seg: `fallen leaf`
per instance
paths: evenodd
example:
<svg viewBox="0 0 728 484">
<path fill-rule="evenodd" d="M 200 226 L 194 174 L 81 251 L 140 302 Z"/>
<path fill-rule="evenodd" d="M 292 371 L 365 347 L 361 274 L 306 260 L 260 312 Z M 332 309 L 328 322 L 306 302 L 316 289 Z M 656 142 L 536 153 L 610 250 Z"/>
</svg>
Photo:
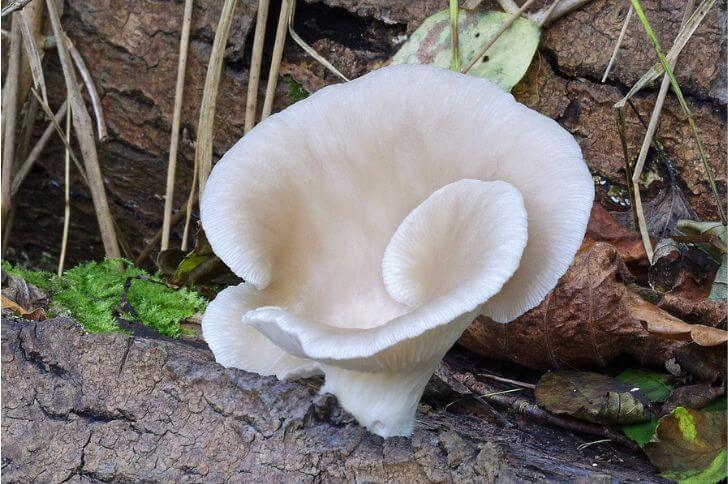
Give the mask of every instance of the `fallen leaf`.
<svg viewBox="0 0 728 484">
<path fill-rule="evenodd" d="M 654 438 L 645 445 L 644 449 L 650 460 L 662 473 L 664 477 L 675 480 L 691 479 L 691 482 L 718 482 L 726 478 L 726 412 L 708 410 L 700 411 L 683 407 L 679 407 L 659 421 Z"/>
<path fill-rule="evenodd" d="M 636 443 L 641 447 L 644 447 L 653 437 L 658 424 L 658 419 L 654 418 L 646 422 L 622 425 L 620 428 L 624 434 Z"/>
<path fill-rule="evenodd" d="M 627 304 L 632 315 L 640 321 L 648 332 L 668 338 L 692 341 L 701 346 L 713 346 L 724 345 L 728 340 L 728 331 L 713 327 L 697 324 L 689 324 L 675 317 L 637 296 L 627 297 Z"/>
<path fill-rule="evenodd" d="M 642 368 L 632 368 L 626 370 L 619 374 L 616 378 L 623 383 L 633 388 L 637 388 L 650 402 L 657 403 L 664 402 L 672 392 L 674 387 L 672 383 L 674 379 L 671 375 L 657 372 Z"/>
<path fill-rule="evenodd" d="M 468 74 L 485 78 L 497 84 L 506 91 L 510 91 L 520 80 L 526 72 L 537 49 L 540 37 L 540 29 L 534 22 L 520 17 L 502 34 L 488 50 L 486 55 L 472 67 Z M 391 60 L 391 64 L 429 64 L 449 69 L 452 57 L 451 36 L 449 21 L 449 10 L 443 10 L 427 18 L 409 38 Z M 459 14 L 459 46 L 462 64 L 466 64 L 487 44 L 510 15 L 503 12 L 464 9 Z"/>
<path fill-rule="evenodd" d="M 2 309 L 6 309 L 11 311 L 17 314 L 21 317 L 28 320 L 36 321 L 40 322 L 46 319 L 45 311 L 41 308 L 37 308 L 33 310 L 27 310 L 21 306 L 4 295 L 2 295 Z"/>
<path fill-rule="evenodd" d="M 536 385 L 535 396 L 538 404 L 552 413 L 569 415 L 579 419 L 602 424 L 624 424 L 642 422 L 650 420 L 649 402 L 639 390 L 631 387 L 614 378 L 596 373 L 572 371 L 556 371 L 545 374 Z"/>
<path fill-rule="evenodd" d="M 625 228 L 614 216 L 596 201 L 593 205 L 586 233 L 587 237 L 595 241 L 607 242 L 616 247 L 623 261 L 627 263 L 638 262 L 642 262 L 647 263 L 647 257 L 641 237 L 638 231 Z"/>
<path fill-rule="evenodd" d="M 629 276 L 616 248 L 603 242 L 584 245 L 572 265 L 553 290 L 541 304 L 508 324 L 501 324 L 480 316 L 470 325 L 459 341 L 463 346 L 486 357 L 512 361 L 537 370 L 556 368 L 604 367 L 615 358 L 624 354 L 630 355 L 641 365 L 663 365 L 685 341 L 673 341 L 649 333 L 631 311 L 630 301 L 639 297 L 623 283 Z M 655 315 L 663 317 L 663 311 L 655 307 Z"/>
<path fill-rule="evenodd" d="M 705 407 L 716 399 L 724 394 L 725 390 L 725 386 L 716 386 L 704 383 L 688 385 L 675 389 L 662 407 L 662 413 L 667 413 L 671 412 L 678 407 L 687 407 L 697 409 Z"/>
</svg>

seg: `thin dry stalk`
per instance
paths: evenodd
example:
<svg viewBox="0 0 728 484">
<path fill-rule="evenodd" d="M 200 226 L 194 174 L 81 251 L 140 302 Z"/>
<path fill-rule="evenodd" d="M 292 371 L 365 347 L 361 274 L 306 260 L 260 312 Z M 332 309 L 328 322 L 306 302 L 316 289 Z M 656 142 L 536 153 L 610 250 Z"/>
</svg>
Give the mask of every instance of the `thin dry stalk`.
<svg viewBox="0 0 728 484">
<path fill-rule="evenodd" d="M 450 18 L 451 40 L 451 48 L 452 54 L 450 70 L 459 71 L 460 67 L 459 38 L 459 0 L 450 0 Z"/>
<path fill-rule="evenodd" d="M 542 9 L 535 13 L 525 15 L 525 16 L 539 25 L 539 26 L 544 27 L 591 2 L 591 0 L 562 0 L 554 9 L 551 13 L 548 13 L 549 7 Z"/>
<path fill-rule="evenodd" d="M 46 128 L 16 173 L 11 186 L 11 197 L 15 196 L 23 182 L 34 165 L 39 158 L 48 141 L 55 130 L 54 122 L 52 120 Z M 55 123 L 58 124 L 66 113 L 67 102 L 64 102 L 54 116 Z"/>
<path fill-rule="evenodd" d="M 192 183 L 191 182 L 191 187 L 184 210 L 185 214 L 185 222 L 183 230 L 183 235 L 181 245 L 181 251 L 188 251 L 189 233 L 190 232 L 191 216 L 193 207 L 196 202 L 198 193 L 196 190 L 197 181 L 199 170 L 197 160 L 195 160 Z"/>
<path fill-rule="evenodd" d="M 555 10 L 561 2 L 561 0 L 554 0 L 551 4 L 544 12 L 543 16 L 537 23 L 539 27 L 543 27 L 543 25 L 549 22 Z"/>
<path fill-rule="evenodd" d="M 178 64 L 175 96 L 168 166 L 163 220 L 161 244 L 161 250 L 166 250 L 169 245 L 171 226 L 172 207 L 174 200 L 174 191 L 181 119 L 181 115 L 184 93 L 185 75 L 193 4 L 193 0 L 185 0 Z"/>
<path fill-rule="evenodd" d="M 47 91 L 44 76 L 41 56 L 43 51 L 40 50 L 35 36 L 32 31 L 31 22 L 29 18 L 27 10 L 21 10 L 18 14 L 20 21 L 20 28 L 25 52 L 31 72 L 33 83 L 36 89 L 40 89 L 43 98 L 47 103 Z"/>
<path fill-rule="evenodd" d="M 288 25 L 289 33 L 291 37 L 306 53 L 332 73 L 345 82 L 347 82 L 349 79 L 337 69 L 326 59 L 322 56 L 311 46 L 307 43 L 297 34 L 293 28 L 294 22 L 296 0 L 291 1 L 290 15 Z"/>
<path fill-rule="evenodd" d="M 62 236 L 61 248 L 58 265 L 57 274 L 59 277 L 63 273 L 67 249 L 70 221 L 70 150 L 65 149 L 64 172 L 64 220 Z M 66 145 L 70 146 L 71 126 L 72 113 L 69 109 L 66 114 Z M 67 104 L 69 104 L 67 98 Z"/>
<path fill-rule="evenodd" d="M 634 12 L 634 9 L 630 2 L 629 9 L 627 13 L 624 21 L 619 35 L 612 54 L 604 73 L 604 74 L 600 82 L 604 83 L 607 79 L 616 58 L 619 50 L 623 42 L 624 37 L 628 28 L 631 18 Z"/>
<path fill-rule="evenodd" d="M 11 207 L 10 188 L 12 179 L 15 154 L 16 132 L 18 112 L 18 99 L 20 68 L 20 62 L 22 41 L 19 15 L 15 14 L 12 19 L 10 49 L 8 60 L 8 65 L 5 84 L 2 91 L 2 117 L 5 121 L 4 128 L 1 176 L 1 222 L 4 226 Z"/>
<path fill-rule="evenodd" d="M 163 230 L 159 229 L 137 257 L 134 261 L 135 266 L 140 266 L 151 254 L 154 249 L 160 242 Z M 173 227 L 179 223 L 182 219 L 186 217 L 187 211 L 187 206 L 183 206 L 177 213 L 173 215 L 171 223 Z M 193 196 L 192 203 L 196 203 L 196 191 L 193 190 L 192 194 Z M 181 250 L 186 250 L 186 248 Z"/>
<path fill-rule="evenodd" d="M 259 0 L 255 32 L 251 60 L 250 72 L 247 92 L 244 133 L 248 133 L 252 129 L 255 124 L 256 117 L 258 92 L 266 26 L 270 0 Z"/>
<path fill-rule="evenodd" d="M 514 0 L 498 0 L 497 2 L 503 10 L 507 13 L 513 14 L 519 10 L 519 8 L 517 4 L 516 4 Z"/>
<path fill-rule="evenodd" d="M 466 73 L 485 55 L 487 51 L 498 39 L 521 15 L 535 0 L 527 0 L 524 4 L 505 21 L 503 23 L 498 30 L 488 42 L 484 46 L 479 53 L 474 56 L 461 70 L 462 73 Z"/>
<path fill-rule="evenodd" d="M 108 137 L 108 132 L 101 100 L 92 77 L 88 69 L 82 56 L 68 36 L 65 36 L 66 44 L 78 71 L 88 91 L 95 117 L 99 141 L 104 142 Z"/>
<path fill-rule="evenodd" d="M 200 110 L 196 143 L 195 162 L 199 171 L 199 191 L 202 193 L 212 167 L 213 133 L 216 101 L 221 73 L 225 47 L 227 42 L 237 0 L 225 0 L 223 5 L 210 56 Z"/>
<path fill-rule="evenodd" d="M 33 0 L 11 0 L 6 6 L 1 9 L 0 16 L 3 17 L 11 13 L 22 9 Z"/>
<path fill-rule="evenodd" d="M 638 215 L 638 222 L 640 232 L 648 259 L 652 263 L 654 252 L 644 217 L 639 184 L 640 178 L 643 171 L 647 156 L 658 125 L 665 98 L 670 87 L 671 80 L 667 72 L 663 78 L 646 132 L 632 175 L 631 184 L 632 182 L 635 209 Z M 681 27 L 685 25 L 694 7 L 694 0 L 688 0 L 682 21 Z M 670 69 L 673 69 L 677 62 L 677 55 L 669 63 Z"/>
<path fill-rule="evenodd" d="M 95 144 L 91 118 L 85 105 L 74 73 L 72 61 L 65 42 L 57 42 L 57 49 L 71 103 L 70 107 L 72 112 L 73 125 L 80 148 L 89 182 L 89 186 L 99 224 L 102 240 L 107 257 L 112 258 L 117 258 L 121 255 L 112 217 L 108 202 Z M 62 28 L 59 14 L 54 0 L 45 0 L 49 15 L 53 32 L 57 39 L 65 39 L 65 34 Z"/>
<path fill-rule="evenodd" d="M 285 42 L 287 27 L 290 15 L 291 0 L 282 0 L 275 38 L 273 52 L 271 58 L 271 63 L 261 117 L 262 121 L 271 114 L 276 89 L 278 80 L 278 74 L 282 58 L 283 50 Z"/>
</svg>

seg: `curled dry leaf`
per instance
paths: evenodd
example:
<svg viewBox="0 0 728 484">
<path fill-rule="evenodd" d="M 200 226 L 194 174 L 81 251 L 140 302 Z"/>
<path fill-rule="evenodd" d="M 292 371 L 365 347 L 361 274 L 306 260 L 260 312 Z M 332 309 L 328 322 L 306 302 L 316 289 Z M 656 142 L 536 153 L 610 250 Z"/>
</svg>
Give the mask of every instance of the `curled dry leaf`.
<svg viewBox="0 0 728 484">
<path fill-rule="evenodd" d="M 662 365 L 683 342 L 666 339 L 652 334 L 645 329 L 633 311 L 637 301 L 648 304 L 624 285 L 623 280 L 630 279 L 615 247 L 602 242 L 595 243 L 587 241 L 577 255 L 572 265 L 556 287 L 541 304 L 508 324 L 500 324 L 483 317 L 478 318 L 460 339 L 460 343 L 469 349 L 486 357 L 508 360 L 536 369 L 594 366 L 604 366 L 621 354 L 631 355 L 641 364 Z M 662 319 L 669 315 L 654 305 L 649 305 L 651 312 L 643 311 L 642 318 L 650 320 L 658 316 Z"/>
<path fill-rule="evenodd" d="M 620 256 L 625 263 L 648 263 L 647 256 L 639 232 L 624 228 L 611 213 L 597 202 L 595 202 L 592 208 L 586 236 L 586 241 L 601 241 L 611 243 L 618 251 Z"/>
<path fill-rule="evenodd" d="M 573 371 L 557 371 L 547 373 L 539 380 L 535 390 L 537 403 L 552 413 L 569 415 L 580 419 L 603 424 L 629 424 L 647 421 L 651 418 L 648 399 L 637 389 L 614 378 L 597 373 Z"/>
<path fill-rule="evenodd" d="M 636 295 L 632 294 L 626 301 L 631 314 L 641 322 L 650 333 L 673 339 L 692 341 L 701 346 L 714 346 L 723 345 L 728 342 L 728 331 L 704 325 L 687 323 L 671 315 Z"/>
</svg>

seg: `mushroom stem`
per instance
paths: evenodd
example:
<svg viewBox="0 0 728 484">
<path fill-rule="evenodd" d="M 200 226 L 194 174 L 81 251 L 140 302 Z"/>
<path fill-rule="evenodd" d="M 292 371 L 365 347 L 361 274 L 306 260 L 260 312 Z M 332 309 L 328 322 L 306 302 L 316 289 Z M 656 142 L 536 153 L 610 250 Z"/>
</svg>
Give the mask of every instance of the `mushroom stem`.
<svg viewBox="0 0 728 484">
<path fill-rule="evenodd" d="M 340 404 L 356 418 L 358 422 L 371 432 L 385 438 L 411 435 L 414 425 L 417 406 L 426 385 L 440 360 L 437 359 L 412 372 L 380 372 L 374 373 L 354 371 L 331 366 L 324 366 L 326 376 L 325 385 L 321 388 L 320 393 L 330 393 L 336 396 Z"/>
</svg>

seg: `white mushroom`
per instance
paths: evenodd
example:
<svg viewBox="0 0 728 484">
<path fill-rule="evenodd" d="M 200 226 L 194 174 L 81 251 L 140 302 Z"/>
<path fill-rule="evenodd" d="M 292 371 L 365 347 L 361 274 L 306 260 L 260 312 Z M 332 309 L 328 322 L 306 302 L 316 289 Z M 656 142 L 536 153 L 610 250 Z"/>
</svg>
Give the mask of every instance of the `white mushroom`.
<svg viewBox="0 0 728 484">
<path fill-rule="evenodd" d="M 593 183 L 574 138 L 552 120 L 515 102 L 512 96 L 485 80 L 423 65 L 402 65 L 380 69 L 348 83 L 331 86 L 265 120 L 229 150 L 213 170 L 201 202 L 202 224 L 214 251 L 246 283 L 223 290 L 210 305 L 203 320 L 203 335 L 220 364 L 285 379 L 323 373 L 327 381 L 321 391 L 335 394 L 342 406 L 373 432 L 385 437 L 411 434 L 418 401 L 436 365 L 479 312 L 505 324 L 539 303 L 567 270 L 583 238 L 593 198 Z"/>
</svg>

